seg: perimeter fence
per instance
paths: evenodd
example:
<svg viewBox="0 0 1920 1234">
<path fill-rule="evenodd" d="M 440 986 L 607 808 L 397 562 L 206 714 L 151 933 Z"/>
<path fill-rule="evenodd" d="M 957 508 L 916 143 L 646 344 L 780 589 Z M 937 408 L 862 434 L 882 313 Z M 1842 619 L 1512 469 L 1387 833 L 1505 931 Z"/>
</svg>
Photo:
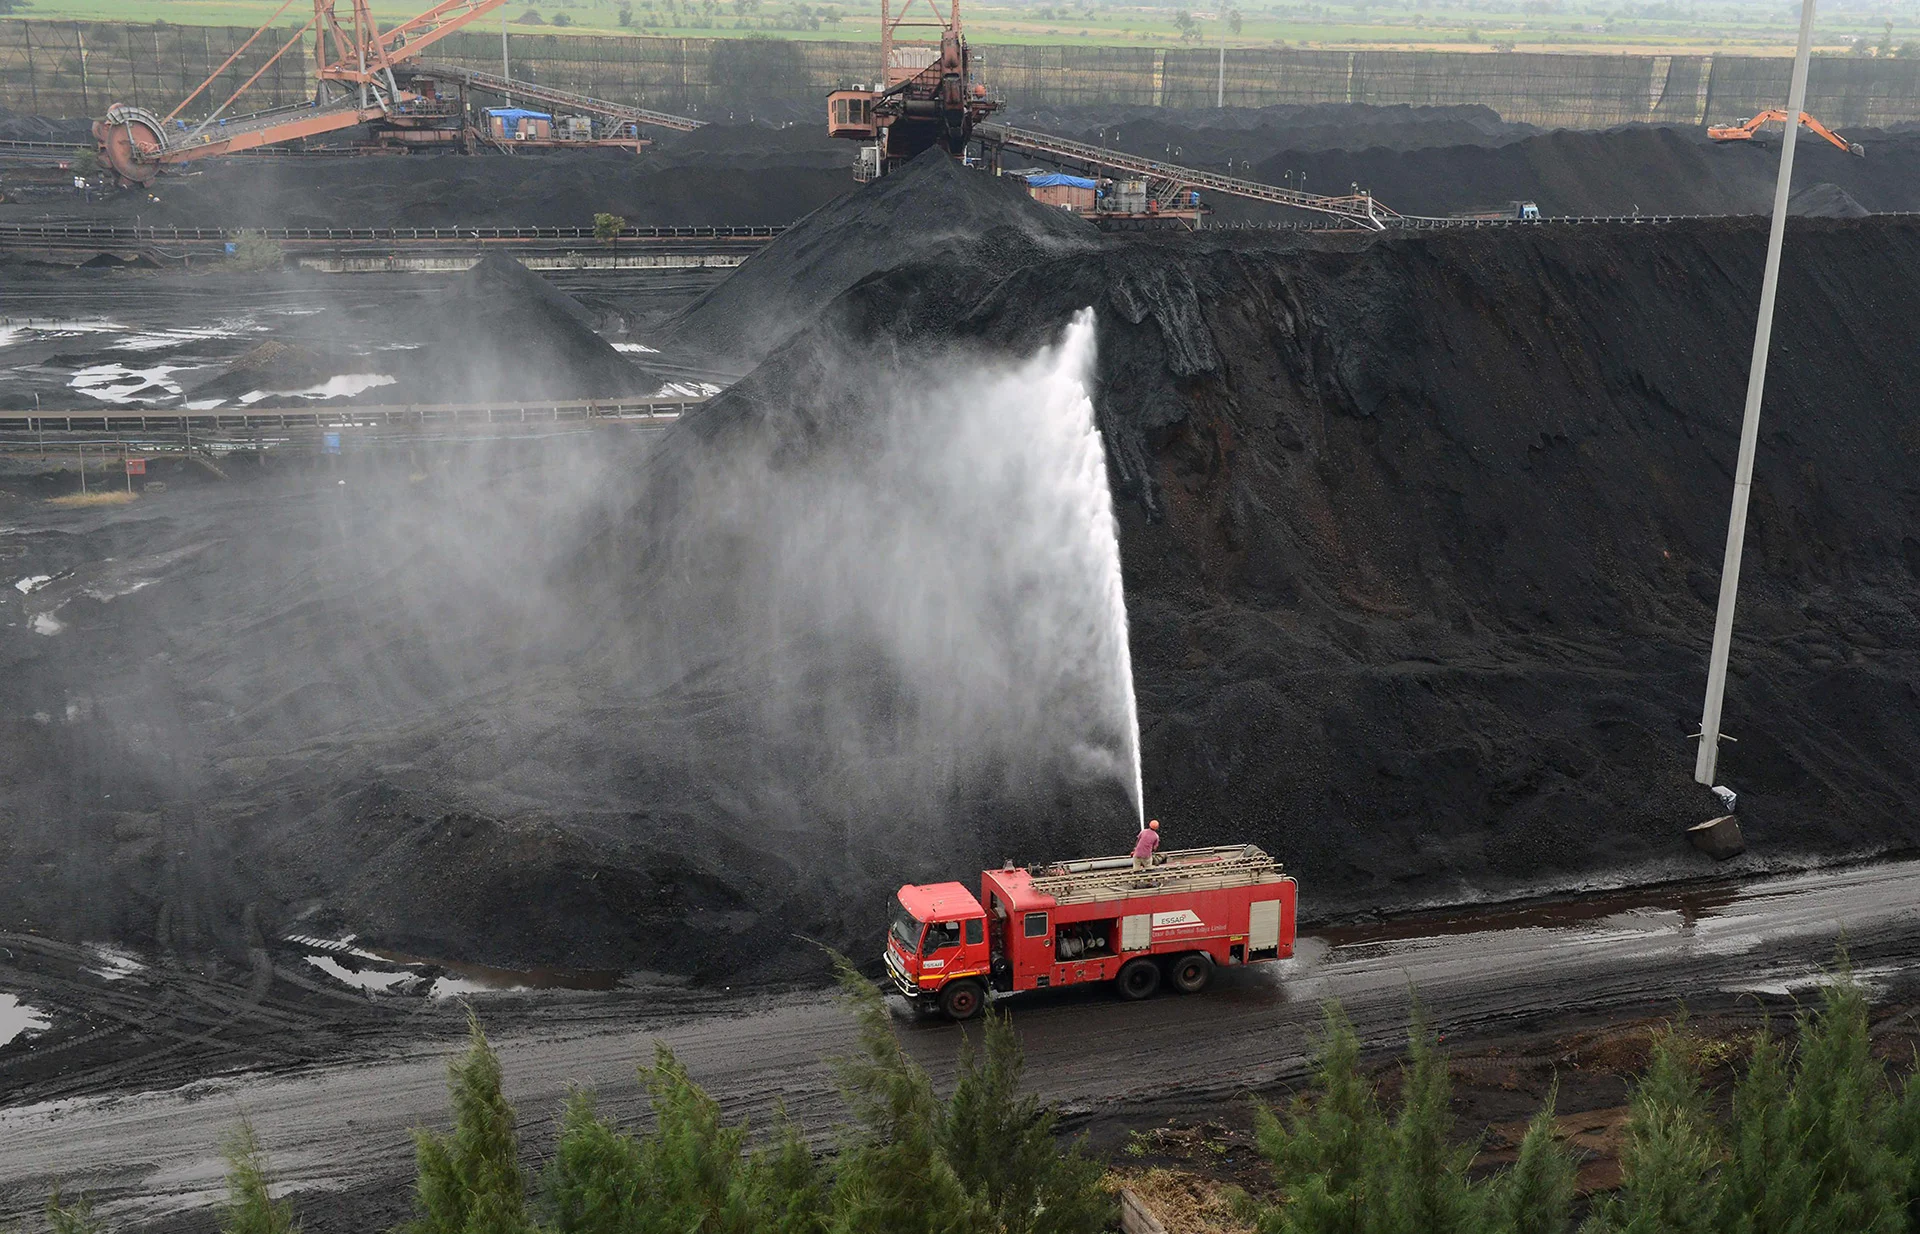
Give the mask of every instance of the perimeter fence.
<svg viewBox="0 0 1920 1234">
<path fill-rule="evenodd" d="M 1017 107 L 1116 105 L 1186 107 L 1345 103 L 1424 106 L 1483 104 L 1508 121 L 1586 129 L 1641 122 L 1692 124 L 1737 120 L 1785 100 L 1790 60 L 1746 56 L 1349 51 L 1278 48 L 1240 49 L 984 45 L 976 48 L 984 80 Z M 877 48 L 872 42 L 576 36 L 515 32 L 508 42 L 512 73 L 548 86 L 713 119 L 770 104 L 822 107 L 826 90 L 877 76 Z M 116 100 L 168 111 L 254 33 L 247 28 L 0 20 L 0 108 L 43 116 L 92 117 Z M 1834 126 L 1879 127 L 1920 120 L 1920 61 L 1821 57 L 1812 66 L 1807 109 Z M 267 69 L 254 86 L 248 111 L 311 97 L 311 45 L 303 41 Z M 502 50 L 497 33 L 459 31 L 436 44 L 433 59 L 497 70 Z M 254 74 L 293 32 L 266 33 L 221 74 L 218 98 Z"/>
</svg>

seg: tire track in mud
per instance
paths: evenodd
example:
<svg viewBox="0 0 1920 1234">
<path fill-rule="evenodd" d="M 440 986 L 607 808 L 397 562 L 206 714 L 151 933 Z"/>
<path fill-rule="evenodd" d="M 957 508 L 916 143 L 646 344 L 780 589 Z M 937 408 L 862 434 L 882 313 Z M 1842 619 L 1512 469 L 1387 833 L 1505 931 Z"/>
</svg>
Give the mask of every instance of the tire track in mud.
<svg viewBox="0 0 1920 1234">
<path fill-rule="evenodd" d="M 1782 1000 L 1766 991 L 1806 989 L 1843 936 L 1857 973 L 1885 990 L 1920 978 L 1920 863 L 1901 863 L 1777 878 L 1686 908 L 1650 899 L 1594 919 L 1548 908 L 1487 914 L 1497 928 L 1475 929 L 1473 916 L 1345 930 L 1303 939 L 1294 961 L 1228 974 L 1205 996 L 1120 1004 L 1103 990 L 1070 990 L 1009 1005 L 1027 1050 L 1029 1083 L 1080 1126 L 1174 1110 L 1203 1110 L 1237 1095 L 1292 1084 L 1305 1075 L 1323 998 L 1338 998 L 1370 1046 L 1395 1050 L 1404 1036 L 1411 990 L 1438 1031 L 1455 1040 L 1587 1023 L 1671 1013 L 1682 998 L 1695 1008 L 1726 1007 L 1741 1015 Z M 409 1129 L 445 1121 L 445 1065 L 458 1040 L 420 1041 L 458 1028 L 457 1005 L 388 1017 L 354 1061 L 196 1080 L 169 1091 L 91 1096 L 0 1107 L 0 1220 L 36 1209 L 53 1183 L 93 1191 L 116 1221 L 145 1220 L 201 1206 L 218 1197 L 220 1134 L 246 1113 L 286 1182 L 297 1189 L 351 1190 L 404 1182 L 411 1160 Z M 765 1125 L 776 1099 L 823 1144 L 843 1115 L 829 1059 L 848 1048 L 850 1019 L 830 993 L 802 992 L 755 1007 L 740 1001 L 690 1009 L 667 996 L 490 996 L 475 1001 L 494 1036 L 530 1153 L 549 1149 L 560 1104 L 571 1086 L 596 1087 L 606 1112 L 635 1120 L 646 1108 L 634 1069 L 664 1040 L 729 1115 Z M 942 1085 L 951 1079 L 960 1031 L 948 1023 L 902 1020 L 902 1041 Z M 255 1067 L 302 1061 L 286 1046 L 263 1050 L 235 1041 Z M 255 1010 L 277 1025 L 317 1014 L 310 1008 L 271 1008 L 271 997 Z M 178 997 L 217 998 L 195 981 Z"/>
</svg>

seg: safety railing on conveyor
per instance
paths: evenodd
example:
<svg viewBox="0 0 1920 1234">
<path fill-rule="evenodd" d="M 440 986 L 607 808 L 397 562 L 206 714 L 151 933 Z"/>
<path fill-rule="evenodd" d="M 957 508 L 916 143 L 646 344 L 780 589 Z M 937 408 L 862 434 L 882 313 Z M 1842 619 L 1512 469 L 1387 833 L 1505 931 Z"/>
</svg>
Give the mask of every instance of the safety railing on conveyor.
<svg viewBox="0 0 1920 1234">
<path fill-rule="evenodd" d="M 545 103 L 558 108 L 570 108 L 616 119 L 681 131 L 691 131 L 705 125 L 704 121 L 615 102 L 440 62 L 416 62 L 410 70 L 436 79 L 461 82 L 469 87 Z"/>
<path fill-rule="evenodd" d="M 480 226 L 313 228 L 280 227 L 255 229 L 167 226 L 121 226 L 83 222 L 0 224 L 0 244 L 134 244 L 229 241 L 242 229 L 276 242 L 291 244 L 349 242 L 405 243 L 417 242 L 562 240 L 589 241 L 598 239 L 592 227 L 566 226 Z M 618 240 L 701 241 L 771 240 L 784 232 L 787 225 L 684 225 L 676 226 L 631 226 L 618 232 Z"/>
<path fill-rule="evenodd" d="M 207 410 L 144 408 L 52 410 L 0 409 L 0 433 L 142 432 L 169 431 L 223 432 L 268 429 L 333 429 L 583 422 L 654 422 L 672 419 L 707 402 L 704 395 L 590 400 L 523 400 L 481 404 L 421 405 L 310 405 L 295 407 L 242 406 Z"/>
<path fill-rule="evenodd" d="M 1161 863 L 1137 870 L 1130 856 L 1098 858 L 1030 870 L 1032 888 L 1063 904 L 1176 890 L 1205 890 L 1242 886 L 1278 880 L 1283 876 L 1281 865 L 1257 846 L 1248 844 L 1177 850 L 1164 854 Z"/>
</svg>

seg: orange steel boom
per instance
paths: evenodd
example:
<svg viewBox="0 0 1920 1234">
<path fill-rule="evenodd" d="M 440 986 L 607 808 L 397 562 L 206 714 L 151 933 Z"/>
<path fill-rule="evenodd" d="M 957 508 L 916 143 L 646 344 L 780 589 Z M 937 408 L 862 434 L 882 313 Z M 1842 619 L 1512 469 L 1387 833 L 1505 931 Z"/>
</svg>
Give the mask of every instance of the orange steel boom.
<svg viewBox="0 0 1920 1234">
<path fill-rule="evenodd" d="M 1786 124 L 1789 115 L 1784 109 L 1768 109 L 1736 125 L 1709 127 L 1708 134 L 1712 140 L 1723 142 L 1752 140 L 1762 126 L 1771 123 Z M 1829 129 L 1808 113 L 1801 111 L 1799 120 L 1807 129 L 1845 152 L 1864 157 L 1864 147 L 1857 143 L 1849 143 L 1846 139 Z"/>
<path fill-rule="evenodd" d="M 313 0 L 313 16 L 254 73 L 197 125 L 175 119 L 182 108 L 198 96 L 291 5 L 287 0 L 267 23 L 164 119 L 142 108 L 117 103 L 92 128 L 102 160 L 128 187 L 149 184 L 163 167 L 325 133 L 403 115 L 413 108 L 433 109 L 435 101 L 401 88 L 393 68 L 419 54 L 444 36 L 504 4 L 507 0 L 446 0 L 382 33 L 373 19 L 368 0 L 344 0 L 352 12 L 343 19 L 337 9 L 341 0 Z M 309 32 L 313 32 L 317 83 L 313 101 L 296 107 L 228 118 L 228 107 Z"/>
</svg>

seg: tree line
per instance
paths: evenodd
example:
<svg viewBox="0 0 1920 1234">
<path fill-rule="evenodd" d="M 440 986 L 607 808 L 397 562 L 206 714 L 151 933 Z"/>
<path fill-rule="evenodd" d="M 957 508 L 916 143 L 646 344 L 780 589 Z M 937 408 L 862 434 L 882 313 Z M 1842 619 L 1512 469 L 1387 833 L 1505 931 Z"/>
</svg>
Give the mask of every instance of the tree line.
<svg viewBox="0 0 1920 1234">
<path fill-rule="evenodd" d="M 1655 1033 L 1648 1063 L 1633 1085 L 1616 1190 L 1585 1200 L 1576 1192 L 1576 1161 L 1558 1133 L 1552 1093 L 1532 1119 L 1511 1166 L 1490 1173 L 1473 1169 L 1478 1146 L 1456 1135 L 1446 1057 L 1416 1014 L 1396 1100 L 1384 1103 L 1361 1065 L 1361 1042 L 1336 1004 L 1327 1005 L 1310 1091 L 1283 1105 L 1254 1102 L 1255 1140 L 1273 1175 L 1269 1196 L 1233 1195 L 1235 1215 L 1262 1234 L 1577 1234 L 1623 1234 L 1920 1234 L 1920 1079 L 1897 1080 L 1871 1050 L 1866 992 L 1843 973 L 1782 1037 L 1764 1028 L 1739 1045 L 1745 1057 L 1729 1094 L 1711 1093 L 1702 1075 L 1709 1050 L 1681 1018 Z M 1118 1228 L 1115 1191 L 1082 1140 L 1062 1143 L 1055 1111 L 1021 1092 L 1023 1053 L 1008 1019 L 989 1015 L 980 1042 L 964 1038 L 955 1088 L 945 1099 L 902 1048 L 878 990 L 841 960 L 840 986 L 857 1022 L 852 1051 L 835 1066 L 851 1118 L 831 1152 L 819 1155 L 781 1109 L 763 1135 L 729 1120 L 663 1043 L 640 1073 L 654 1113 L 650 1128 L 625 1127 L 600 1112 L 590 1090 L 569 1096 L 552 1156 L 538 1172 L 526 1169 L 498 1056 L 470 1014 L 468 1049 L 449 1063 L 450 1131 L 416 1131 L 415 1215 L 393 1234 L 1093 1234 Z M 296 1234 L 293 1204 L 272 1198 L 268 1169 L 253 1128 L 243 1123 L 224 1145 L 229 1168 L 222 1234 Z M 52 1234 L 110 1234 L 85 1197 L 69 1203 L 56 1193 L 46 1209 Z"/>
</svg>

